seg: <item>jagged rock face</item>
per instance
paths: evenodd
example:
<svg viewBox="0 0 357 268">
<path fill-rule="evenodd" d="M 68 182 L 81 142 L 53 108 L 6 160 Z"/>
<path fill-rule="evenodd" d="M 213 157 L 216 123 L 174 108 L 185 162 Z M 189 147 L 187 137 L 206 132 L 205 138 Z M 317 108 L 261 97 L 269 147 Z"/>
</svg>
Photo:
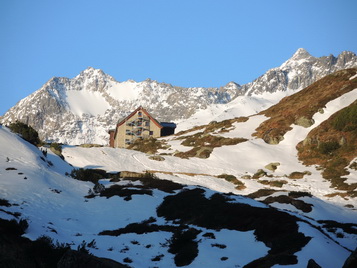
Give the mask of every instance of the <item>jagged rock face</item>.
<svg viewBox="0 0 357 268">
<path fill-rule="evenodd" d="M 290 59 L 277 68 L 273 68 L 254 81 L 243 86 L 242 91 L 249 95 L 256 94 L 261 94 L 265 92 L 270 92 L 290 90 L 299 90 L 308 86 L 327 75 L 340 70 L 350 68 L 357 66 L 357 58 L 354 53 L 345 51 L 340 54 L 337 58 L 332 55 L 318 58 L 312 56 L 304 49 L 300 48 Z"/>
<path fill-rule="evenodd" d="M 337 57 L 331 56 L 318 58 L 312 57 L 305 49 L 299 49 L 291 58 L 279 67 L 270 70 L 254 81 L 242 86 L 233 82 L 219 88 L 185 88 L 159 82 L 148 79 L 142 82 L 129 81 L 117 82 L 114 78 L 100 70 L 89 67 L 73 79 L 53 77 L 40 89 L 19 102 L 7 112 L 1 121 L 4 125 L 18 120 L 30 125 L 38 131 L 41 139 L 75 145 L 86 143 L 94 143 L 106 145 L 108 141 L 108 129 L 113 128 L 118 120 L 127 115 L 141 105 L 160 121 L 174 121 L 188 118 L 200 109 L 205 109 L 212 104 L 226 104 L 238 96 L 289 90 L 300 90 L 326 75 L 341 69 L 357 66 L 357 56 L 351 52 L 343 52 Z"/>
<path fill-rule="evenodd" d="M 181 118 L 188 118 L 198 109 L 204 109 L 211 103 L 227 103 L 236 96 L 240 86 L 232 82 L 221 88 L 189 88 L 177 87 L 148 79 L 139 83 L 134 81 L 118 82 L 112 77 L 99 70 L 89 67 L 73 79 L 53 77 L 40 89 L 21 101 L 7 112 L 2 121 L 5 125 L 18 120 L 30 125 L 36 129 L 43 140 L 60 142 L 70 144 L 96 143 L 101 144 L 107 144 L 108 136 L 107 131 L 114 126 L 118 120 L 134 110 L 140 105 L 144 106 L 154 116 L 161 121 L 169 121 Z"/>
</svg>

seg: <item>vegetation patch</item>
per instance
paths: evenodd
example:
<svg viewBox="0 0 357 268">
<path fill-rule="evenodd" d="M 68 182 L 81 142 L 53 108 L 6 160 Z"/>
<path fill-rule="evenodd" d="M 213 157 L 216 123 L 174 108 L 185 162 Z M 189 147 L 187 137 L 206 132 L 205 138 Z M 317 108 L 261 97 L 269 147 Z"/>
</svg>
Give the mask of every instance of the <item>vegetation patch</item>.
<svg viewBox="0 0 357 268">
<path fill-rule="evenodd" d="M 205 197 L 204 190 L 198 188 L 191 190 L 184 190 L 177 194 L 165 197 L 164 201 L 157 209 L 157 215 L 180 224 L 193 224 L 204 228 L 218 230 L 224 228 L 231 230 L 244 231 L 253 230 L 257 240 L 265 243 L 270 249 L 266 256 L 258 260 L 262 267 L 269 267 L 275 264 L 279 264 L 285 261 L 291 264 L 295 264 L 297 260 L 294 254 L 307 244 L 310 239 L 303 234 L 298 232 L 297 218 L 286 213 L 277 210 L 273 208 L 260 208 L 238 203 L 230 203 L 225 196 L 217 193 L 213 195 L 208 199 Z"/>
<path fill-rule="evenodd" d="M 156 262 L 161 261 L 164 256 L 165 255 L 162 254 L 158 255 L 152 258 L 151 261 Z"/>
<path fill-rule="evenodd" d="M 142 187 L 151 189 L 155 189 L 168 193 L 173 193 L 177 190 L 181 190 L 184 186 L 182 184 L 176 183 L 172 181 L 161 179 L 160 179 L 154 174 L 150 172 L 146 172 L 144 175 L 138 178 L 124 178 L 130 180 L 135 181 L 139 180 L 142 184 Z"/>
<path fill-rule="evenodd" d="M 109 198 L 115 196 L 123 197 L 125 199 L 124 200 L 128 201 L 132 199 L 132 195 L 151 195 L 152 197 L 152 190 L 148 189 L 145 189 L 142 185 L 138 186 L 128 185 L 124 186 L 120 185 L 112 185 L 111 187 L 107 188 L 100 192 L 100 196 Z M 92 198 L 96 196 L 92 194 L 93 195 L 85 196 L 88 198 Z"/>
<path fill-rule="evenodd" d="M 50 149 L 53 153 L 57 155 L 61 158 L 64 159 L 64 156 L 62 154 L 62 145 L 58 143 L 54 143 L 56 142 L 50 144 Z"/>
<path fill-rule="evenodd" d="M 17 169 L 13 167 L 9 167 L 4 170 L 10 171 L 17 170 Z"/>
<path fill-rule="evenodd" d="M 169 225 L 159 225 L 155 224 L 156 220 L 152 217 L 147 220 L 145 220 L 139 223 L 133 223 L 129 224 L 125 227 L 114 230 L 106 230 L 99 233 L 99 235 L 119 236 L 124 234 L 133 233 L 140 235 L 142 234 L 163 231 L 172 233 L 172 237 L 166 241 L 165 246 L 169 247 L 167 251 L 175 255 L 174 259 L 176 266 L 185 266 L 189 264 L 197 257 L 198 253 L 198 241 L 196 240 L 197 236 L 201 231 L 194 228 L 190 228 L 186 225 L 173 226 Z M 156 257 L 151 260 L 153 261 L 160 261 L 163 256 L 162 254 L 160 258 Z M 150 248 L 151 246 L 147 246 L 145 247 Z"/>
<path fill-rule="evenodd" d="M 107 173 L 105 170 L 97 169 L 86 169 L 81 168 L 77 169 L 73 169 L 69 175 L 73 178 L 77 180 L 84 181 L 89 181 L 94 183 L 97 184 L 99 180 L 106 178 L 107 178 Z"/>
<path fill-rule="evenodd" d="M 268 185 L 272 187 L 277 187 L 281 188 L 283 185 L 289 183 L 285 180 L 258 180 L 258 182 L 264 185 Z"/>
<path fill-rule="evenodd" d="M 134 233 L 139 235 L 144 234 L 162 231 L 166 232 L 170 232 L 174 233 L 179 229 L 181 230 L 189 228 L 185 225 L 177 226 L 165 225 L 161 225 L 155 224 L 156 220 L 155 218 L 151 217 L 150 218 L 141 222 L 137 223 L 131 223 L 126 226 L 123 228 L 121 228 L 113 230 L 105 230 L 99 233 L 98 235 L 100 235 L 105 236 L 103 235 L 112 236 L 119 236 L 125 234 Z M 150 245 L 149 248 L 151 247 Z"/>
<path fill-rule="evenodd" d="M 165 141 L 161 140 L 160 141 L 152 137 L 150 137 L 146 139 L 138 139 L 128 146 L 128 149 L 136 150 L 142 152 L 150 154 L 154 154 L 158 152 L 159 149 L 166 149 L 169 147 L 168 146 Z"/>
<path fill-rule="evenodd" d="M 351 164 L 349 167 L 349 168 L 357 171 L 357 162 L 356 161 L 352 163 Z"/>
<path fill-rule="evenodd" d="M 211 244 L 212 247 L 216 247 L 220 249 L 225 249 L 227 246 L 223 244 L 213 243 L 215 244 Z"/>
<path fill-rule="evenodd" d="M 293 196 L 289 195 L 290 196 L 285 195 L 282 195 L 278 196 L 273 196 L 275 197 L 270 196 L 263 201 L 261 201 L 267 204 L 275 203 L 286 204 L 290 204 L 294 206 L 296 208 L 306 213 L 308 213 L 312 211 L 312 205 L 305 202 L 301 200 L 295 199 Z"/>
<path fill-rule="evenodd" d="M 188 151 L 184 152 L 179 152 L 174 154 L 174 156 L 187 159 L 190 157 L 194 157 L 203 158 L 205 159 L 208 158 L 213 150 L 213 148 L 207 147 L 194 147 L 194 148 Z"/>
<path fill-rule="evenodd" d="M 172 237 L 168 242 L 169 248 L 168 252 L 169 252 L 175 255 L 174 260 L 175 263 L 178 267 L 190 265 L 194 259 L 198 256 L 198 241 L 196 240 L 197 236 L 201 231 L 194 228 L 190 228 L 186 230 L 179 230 L 175 231 Z"/>
<path fill-rule="evenodd" d="M 325 228 L 330 232 L 336 232 L 337 229 L 341 229 L 346 233 L 357 235 L 357 224 L 351 223 L 342 223 L 330 220 L 320 220 L 318 221 L 321 225 L 322 223 L 323 228 Z"/>
<path fill-rule="evenodd" d="M 139 181 L 142 183 L 139 185 L 135 185 L 131 183 L 124 185 L 120 185 L 116 184 L 111 186 L 112 187 L 106 188 L 97 182 L 98 180 L 103 178 L 107 175 L 101 170 L 98 171 L 104 176 L 99 177 L 96 172 L 97 170 L 91 170 L 95 172 L 90 173 L 92 177 L 86 177 L 87 179 L 89 178 L 95 185 L 93 189 L 95 191 L 90 190 L 90 194 L 85 197 L 88 198 L 94 198 L 98 193 L 100 197 L 105 197 L 109 198 L 115 196 L 123 197 L 127 201 L 131 200 L 133 195 L 153 195 L 153 189 L 157 189 L 164 192 L 169 193 L 173 193 L 177 190 L 181 190 L 184 186 L 180 184 L 167 180 L 160 179 L 152 173 L 148 172 L 144 173 L 145 174 L 135 173 L 135 177 L 125 177 L 121 179 L 134 182 Z"/>
<path fill-rule="evenodd" d="M 165 159 L 165 158 L 159 155 L 153 155 L 149 157 L 149 159 L 157 161 L 164 161 Z"/>
<path fill-rule="evenodd" d="M 78 247 L 78 250 L 71 250 L 69 245 L 53 241 L 50 237 L 44 236 L 39 237 L 36 241 L 32 241 L 22 236 L 24 234 L 28 227 L 27 221 L 22 219 L 18 221 L 14 220 L 8 220 L 0 219 L 0 267 L 8 268 L 13 267 L 97 267 L 116 267 L 129 268 L 127 266 L 115 261 L 96 257 L 88 253 L 86 246 L 91 246 L 95 247 L 95 240 L 87 244 L 84 240 L 81 246 Z"/>
<path fill-rule="evenodd" d="M 347 184 L 344 176 L 349 174 L 347 168 L 356 156 L 357 154 L 357 133 L 355 129 L 354 120 L 350 122 L 343 120 L 344 116 L 350 117 L 352 115 L 357 116 L 357 100 L 347 107 L 335 113 L 327 120 L 323 122 L 309 133 L 305 140 L 297 145 L 299 159 L 306 165 L 317 165 L 321 167 L 322 171 L 322 175 L 326 180 L 330 181 L 332 187 L 345 192 L 347 196 L 356 197 L 357 195 L 357 183 Z"/>
<path fill-rule="evenodd" d="M 193 147 L 190 151 L 176 153 L 175 156 L 183 158 L 194 157 L 205 158 L 209 157 L 214 148 L 223 146 L 228 145 L 235 145 L 247 141 L 247 139 L 241 138 L 229 138 L 203 133 L 205 132 L 200 132 L 188 137 L 184 137 L 184 139 L 181 144 L 185 146 Z"/>
<path fill-rule="evenodd" d="M 292 191 L 288 193 L 289 196 L 293 198 L 308 197 L 312 197 L 312 194 L 308 192 Z"/>
<path fill-rule="evenodd" d="M 218 122 L 217 121 L 213 121 L 206 125 L 197 126 L 193 128 L 183 131 L 178 132 L 180 133 L 175 134 L 175 136 L 181 136 L 194 131 L 201 130 L 202 130 L 202 133 L 211 133 L 217 131 L 221 133 L 223 132 L 227 132 L 227 129 L 229 129 L 233 127 L 233 123 L 245 122 L 248 121 L 249 117 L 239 117 L 237 118 L 229 119 Z"/>
<path fill-rule="evenodd" d="M 202 235 L 202 236 L 209 239 L 216 239 L 215 234 L 211 232 L 208 232 Z"/>
<path fill-rule="evenodd" d="M 10 207 L 11 205 L 8 201 L 8 200 L 0 198 L 0 206 Z"/>
<path fill-rule="evenodd" d="M 334 129 L 344 132 L 353 132 L 357 131 L 357 116 L 356 118 L 357 112 L 357 105 L 353 105 L 348 107 L 347 107 L 337 114 L 333 119 L 331 123 Z"/>
<path fill-rule="evenodd" d="M 277 190 L 269 189 L 260 189 L 257 191 L 247 195 L 247 197 L 254 199 L 256 199 L 262 197 L 268 196 L 273 194 L 278 191 Z"/>
<path fill-rule="evenodd" d="M 226 132 L 233 127 L 232 123 L 239 122 L 244 122 L 248 120 L 248 117 L 240 117 L 237 118 L 226 120 L 219 122 L 214 121 L 207 125 L 199 126 L 193 128 L 185 131 L 182 131 L 174 136 L 180 136 L 175 139 L 182 140 L 181 145 L 192 147 L 194 147 L 190 150 L 185 152 L 178 152 L 173 155 L 175 156 L 185 158 L 193 157 L 204 158 L 208 158 L 213 150 L 214 148 L 223 146 L 228 145 L 235 145 L 247 141 L 247 139 L 241 138 L 228 138 L 216 135 L 212 135 L 213 132 L 220 133 Z M 203 130 L 199 132 L 192 135 L 186 136 L 181 136 L 183 135 L 198 130 Z"/>
<path fill-rule="evenodd" d="M 294 171 L 296 172 L 292 172 L 288 177 L 290 179 L 301 179 L 306 175 L 311 175 L 311 172 L 307 171 L 302 172 Z"/>
<path fill-rule="evenodd" d="M 21 137 L 28 142 L 36 146 L 41 146 L 42 142 L 39 138 L 38 132 L 30 126 L 24 123 L 18 121 L 14 123 L 12 123 L 8 126 L 9 128 L 12 132 L 20 134 Z"/>
<path fill-rule="evenodd" d="M 259 169 L 254 175 L 253 173 L 252 179 L 258 179 L 265 176 L 268 176 L 267 172 L 262 169 Z"/>
<path fill-rule="evenodd" d="M 242 190 L 246 188 L 244 184 L 244 183 L 237 179 L 234 175 L 222 174 L 217 176 L 218 178 L 222 178 L 229 182 L 230 182 L 236 185 L 236 189 L 238 190 Z"/>
<path fill-rule="evenodd" d="M 83 144 L 79 145 L 79 147 L 86 148 L 96 148 L 103 147 L 103 145 L 97 144 Z"/>
</svg>

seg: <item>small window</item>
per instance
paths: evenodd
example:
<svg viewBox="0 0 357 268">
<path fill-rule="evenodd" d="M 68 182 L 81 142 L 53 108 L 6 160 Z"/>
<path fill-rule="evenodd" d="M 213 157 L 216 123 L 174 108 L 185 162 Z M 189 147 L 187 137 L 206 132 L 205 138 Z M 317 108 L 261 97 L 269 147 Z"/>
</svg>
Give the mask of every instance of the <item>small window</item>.
<svg viewBox="0 0 357 268">
<path fill-rule="evenodd" d="M 149 120 L 148 122 L 147 120 L 145 123 L 145 126 L 149 126 L 150 124 Z"/>
<path fill-rule="evenodd" d="M 140 110 L 138 113 L 139 118 L 140 117 L 142 117 L 142 112 Z"/>
<path fill-rule="evenodd" d="M 149 134 L 151 137 L 153 135 L 153 131 L 150 131 Z"/>
</svg>

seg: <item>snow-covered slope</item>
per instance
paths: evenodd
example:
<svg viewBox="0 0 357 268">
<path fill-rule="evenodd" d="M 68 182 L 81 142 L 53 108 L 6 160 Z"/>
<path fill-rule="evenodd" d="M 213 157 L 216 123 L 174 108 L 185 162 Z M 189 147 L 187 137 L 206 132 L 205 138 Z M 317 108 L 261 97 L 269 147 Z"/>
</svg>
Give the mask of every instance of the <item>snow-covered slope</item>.
<svg viewBox="0 0 357 268">
<path fill-rule="evenodd" d="M 0 126 L 0 198 L 10 201 L 11 207 L 0 207 L 0 217 L 6 219 L 16 218 L 15 213 L 20 213 L 22 218 L 30 223 L 25 235 L 33 240 L 44 234 L 62 243 L 69 243 L 74 250 L 85 241 L 87 245 L 94 240 L 95 244 L 87 249 L 96 256 L 111 258 L 120 262 L 126 261 L 131 267 L 176 267 L 174 254 L 168 252 L 168 244 L 173 235 L 169 228 L 180 228 L 177 224 L 157 215 L 156 208 L 164 201 L 166 196 L 176 197 L 180 191 L 169 193 L 154 189 L 151 195 L 133 195 L 131 200 L 127 201 L 120 196 L 85 198 L 93 184 L 72 179 L 64 174 L 72 169 L 68 164 L 50 152 L 46 157 L 35 147 L 27 143 L 4 127 Z M 67 160 L 76 166 L 103 168 L 107 170 L 124 170 L 140 171 L 148 169 L 157 170 L 172 170 L 172 174 L 157 173 L 162 178 L 178 181 L 194 185 L 199 184 L 221 191 L 234 191 L 231 184 L 221 179 L 212 176 L 228 170 L 233 173 L 233 166 L 225 160 L 220 158 L 222 151 L 214 154 L 214 161 L 209 161 L 203 167 L 204 161 L 183 160 L 174 161 L 173 157 L 166 157 L 164 162 L 151 160 L 144 154 L 123 149 L 66 147 L 63 152 Z M 356 211 L 326 202 L 315 197 L 310 198 L 304 197 L 305 201 L 313 204 L 313 212 L 305 214 L 288 206 L 280 208 L 298 217 L 297 223 L 299 232 L 311 238 L 303 248 L 296 253 L 297 263 L 288 267 L 306 267 L 308 260 L 313 259 L 324 268 L 341 267 L 355 245 L 356 236 L 343 232 L 343 238 L 330 237 L 315 227 L 322 226 L 316 220 L 333 220 L 343 223 L 357 223 Z M 226 267 L 243 266 L 255 260 L 269 256 L 270 246 L 263 243 L 257 237 L 257 233 L 252 231 L 238 231 L 230 228 L 212 229 L 190 223 L 189 227 L 200 231 L 195 240 L 198 246 L 198 256 L 186 267 Z M 126 227 L 131 223 L 139 223 L 150 218 L 158 226 L 166 226 L 166 231 L 159 230 L 142 234 L 131 232 L 116 236 L 98 234 L 104 230 L 115 230 Z M 253 209 L 268 209 L 267 205 L 242 196 L 230 196 L 232 204 L 247 204 Z M 128 181 L 111 182 L 107 180 L 100 181 L 107 188 L 114 184 L 125 185 Z M 265 163 L 269 154 L 263 155 L 253 153 L 258 162 Z M 185 175 L 177 171 L 193 172 L 203 172 L 208 175 L 193 176 Z M 215 191 L 202 188 L 207 199 L 216 193 Z M 247 126 L 251 126 L 263 119 L 258 117 L 248 121 Z M 181 194 L 187 193 L 197 187 L 189 186 Z M 236 174 L 244 170 L 242 166 L 236 165 Z M 250 141 L 250 150 L 260 145 Z M 338 104 L 332 104 L 326 109 L 333 110 Z M 276 222 L 276 226 L 283 225 L 283 222 Z M 222 148 L 226 153 L 231 149 Z"/>
<path fill-rule="evenodd" d="M 121 117 L 125 116 L 141 105 L 145 107 L 156 118 L 160 121 L 174 121 L 179 123 L 178 129 L 181 130 L 193 125 L 205 123 L 209 120 L 221 120 L 227 118 L 227 114 L 237 116 L 253 114 L 277 102 L 283 97 L 303 88 L 322 77 L 338 70 L 357 66 L 357 56 L 351 52 L 343 52 L 337 57 L 332 56 L 317 58 L 312 56 L 303 49 L 299 49 L 291 58 L 279 67 L 272 69 L 254 81 L 242 86 L 233 82 L 219 88 L 186 88 L 178 87 L 148 79 L 141 82 L 130 81 L 118 82 L 112 77 L 99 70 L 90 67 L 72 79 L 55 77 L 51 79 L 39 90 L 22 100 L 5 114 L 1 122 L 5 124 L 18 120 L 30 125 L 38 131 L 42 139 L 70 144 L 96 143 L 106 145 L 108 141 L 108 129 L 112 128 Z M 187 121 L 192 115 L 192 120 Z"/>
</svg>

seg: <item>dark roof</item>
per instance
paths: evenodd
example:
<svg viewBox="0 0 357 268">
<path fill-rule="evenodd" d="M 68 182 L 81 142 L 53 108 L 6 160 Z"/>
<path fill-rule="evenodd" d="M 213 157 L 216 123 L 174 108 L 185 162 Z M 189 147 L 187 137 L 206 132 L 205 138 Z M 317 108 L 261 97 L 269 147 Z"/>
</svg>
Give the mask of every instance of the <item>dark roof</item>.
<svg viewBox="0 0 357 268">
<path fill-rule="evenodd" d="M 177 125 L 175 123 L 171 122 L 160 122 L 160 123 L 163 127 L 172 128 L 176 128 Z"/>
</svg>

